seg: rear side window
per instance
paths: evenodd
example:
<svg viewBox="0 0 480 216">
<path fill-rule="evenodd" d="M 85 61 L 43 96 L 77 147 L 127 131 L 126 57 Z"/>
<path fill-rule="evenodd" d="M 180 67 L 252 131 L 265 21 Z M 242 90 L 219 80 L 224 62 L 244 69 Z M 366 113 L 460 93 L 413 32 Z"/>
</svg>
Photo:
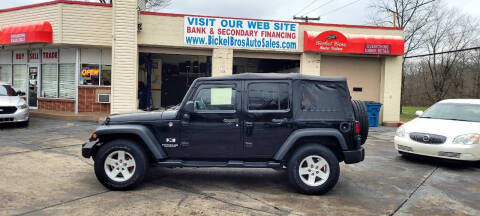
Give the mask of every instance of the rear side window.
<svg viewBox="0 0 480 216">
<path fill-rule="evenodd" d="M 248 111 L 264 111 L 268 110 L 273 111 L 283 110 L 287 110 L 290 108 L 289 101 L 289 83 L 274 83 L 266 82 L 264 83 L 252 83 L 248 85 Z"/>
</svg>

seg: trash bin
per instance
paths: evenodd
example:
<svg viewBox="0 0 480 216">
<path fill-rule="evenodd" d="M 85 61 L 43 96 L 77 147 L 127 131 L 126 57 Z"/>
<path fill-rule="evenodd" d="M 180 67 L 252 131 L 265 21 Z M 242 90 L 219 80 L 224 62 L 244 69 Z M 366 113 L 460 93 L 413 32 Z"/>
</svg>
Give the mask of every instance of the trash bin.
<svg viewBox="0 0 480 216">
<path fill-rule="evenodd" d="M 381 103 L 373 102 L 365 102 L 365 104 L 367 108 L 369 123 L 369 127 L 378 127 L 380 109 L 382 105 Z"/>
</svg>

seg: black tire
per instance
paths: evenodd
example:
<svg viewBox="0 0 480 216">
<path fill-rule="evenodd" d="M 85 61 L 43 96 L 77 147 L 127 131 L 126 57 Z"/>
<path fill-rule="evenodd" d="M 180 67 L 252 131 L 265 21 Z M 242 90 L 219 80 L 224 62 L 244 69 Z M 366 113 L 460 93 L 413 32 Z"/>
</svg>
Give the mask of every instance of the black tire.
<svg viewBox="0 0 480 216">
<path fill-rule="evenodd" d="M 20 127 L 28 127 L 29 123 L 29 120 L 26 121 L 18 123 Z"/>
<path fill-rule="evenodd" d="M 287 168 L 289 181 L 294 188 L 301 193 L 306 194 L 323 194 L 331 190 L 335 186 L 338 181 L 340 172 L 339 162 L 335 155 L 331 150 L 324 146 L 317 144 L 308 144 L 297 149 L 289 159 Z M 302 161 L 308 157 L 314 155 L 322 157 L 326 161 L 328 165 L 329 171 L 329 175 L 324 182 L 317 186 L 312 186 L 305 184 L 301 177 L 305 178 L 305 174 L 301 176 L 299 172 L 300 166 L 303 166 Z M 310 176 L 308 174 L 306 176 Z"/>
<path fill-rule="evenodd" d="M 148 157 L 143 148 L 139 144 L 134 141 L 126 139 L 117 139 L 109 142 L 100 147 L 98 151 L 95 156 L 94 163 L 94 168 L 97 179 L 106 187 L 112 190 L 127 190 L 132 189 L 139 185 L 143 180 L 147 172 L 148 166 Z M 135 164 L 135 169 L 133 169 L 133 174 L 128 180 L 122 181 L 116 181 L 107 175 L 105 165 L 105 161 L 110 154 L 116 151 L 123 151 L 129 154 L 133 157 Z M 124 175 L 119 173 L 119 175 Z"/>
<path fill-rule="evenodd" d="M 368 114 L 366 106 L 364 102 L 359 100 L 352 100 L 352 104 L 354 113 L 355 120 L 359 122 L 360 124 L 360 128 L 361 144 L 363 145 L 366 141 L 368 136 L 369 128 Z"/>
</svg>

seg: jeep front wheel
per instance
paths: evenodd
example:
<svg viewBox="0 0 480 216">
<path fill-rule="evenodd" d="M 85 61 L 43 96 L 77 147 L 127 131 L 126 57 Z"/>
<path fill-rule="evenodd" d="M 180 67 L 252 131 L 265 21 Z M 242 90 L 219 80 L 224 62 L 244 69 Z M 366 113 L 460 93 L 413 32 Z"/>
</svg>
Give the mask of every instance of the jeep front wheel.
<svg viewBox="0 0 480 216">
<path fill-rule="evenodd" d="M 95 157 L 94 164 L 95 173 L 98 180 L 106 187 L 113 190 L 125 190 L 133 188 L 142 182 L 147 171 L 148 165 L 147 157 L 143 149 L 136 143 L 134 141 L 121 139 L 123 140 L 112 140 L 101 147 Z"/>
<path fill-rule="evenodd" d="M 329 149 L 320 145 L 309 144 L 296 150 L 288 162 L 288 174 L 290 182 L 299 192 L 306 194 L 322 194 L 332 189 L 338 181 L 340 169 L 339 167 L 339 163 L 334 153 Z"/>
</svg>

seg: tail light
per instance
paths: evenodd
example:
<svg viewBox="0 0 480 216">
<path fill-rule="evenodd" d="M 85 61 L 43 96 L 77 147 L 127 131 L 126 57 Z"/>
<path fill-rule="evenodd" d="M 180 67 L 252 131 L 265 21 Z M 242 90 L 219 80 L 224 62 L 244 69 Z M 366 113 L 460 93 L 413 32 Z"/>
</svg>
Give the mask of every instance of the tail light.
<svg viewBox="0 0 480 216">
<path fill-rule="evenodd" d="M 360 122 L 356 121 L 355 124 L 355 132 L 356 134 L 360 134 Z"/>
</svg>

